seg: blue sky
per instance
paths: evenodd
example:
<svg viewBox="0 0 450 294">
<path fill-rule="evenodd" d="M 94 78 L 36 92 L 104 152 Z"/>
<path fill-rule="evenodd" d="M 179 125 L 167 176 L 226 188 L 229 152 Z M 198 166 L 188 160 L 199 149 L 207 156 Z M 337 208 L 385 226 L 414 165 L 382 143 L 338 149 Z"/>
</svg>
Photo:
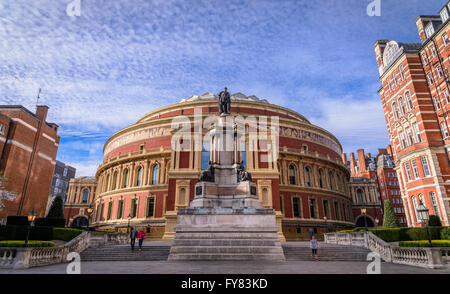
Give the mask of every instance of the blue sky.
<svg viewBox="0 0 450 294">
<path fill-rule="evenodd" d="M 446 2 L 442 0 L 381 0 L 381 16 L 370 17 L 365 13 L 369 0 L 266 1 L 262 0 L 176 1 L 81 0 L 81 15 L 69 17 L 66 13 L 66 6 L 73 0 L 59 0 L 47 1 L 0 0 L 0 104 L 20 104 L 34 111 L 38 88 L 42 88 L 40 103 L 50 106 L 49 121 L 59 124 L 61 140 L 57 159 L 77 167 L 77 176 L 93 175 L 103 156 L 102 149 L 107 138 L 120 129 L 135 122 L 144 114 L 158 107 L 178 102 L 182 98 L 209 92 L 217 93 L 226 85 L 232 93 L 240 92 L 267 99 L 272 103 L 296 110 L 314 123 L 330 131 L 337 136 L 347 153 L 362 148 L 373 153 L 389 144 L 380 98 L 377 92 L 380 84 L 373 46 L 377 39 L 419 42 L 417 29 L 414 22 L 418 15 L 435 14 Z"/>
</svg>

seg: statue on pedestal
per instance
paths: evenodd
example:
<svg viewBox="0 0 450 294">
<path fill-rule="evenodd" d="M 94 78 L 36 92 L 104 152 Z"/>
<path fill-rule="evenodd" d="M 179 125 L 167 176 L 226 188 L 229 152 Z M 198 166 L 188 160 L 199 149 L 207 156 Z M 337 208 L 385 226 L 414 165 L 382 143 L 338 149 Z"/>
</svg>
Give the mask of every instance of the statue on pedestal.
<svg viewBox="0 0 450 294">
<path fill-rule="evenodd" d="M 242 161 L 238 164 L 237 171 L 238 182 L 247 181 L 253 182 L 252 181 L 251 173 L 250 173 L 246 171 L 245 172 L 245 168 L 243 164 L 243 161 Z"/>
<path fill-rule="evenodd" d="M 207 168 L 201 173 L 199 181 L 202 182 L 214 182 L 214 168 L 211 161 L 209 161 L 208 164 Z"/>
<path fill-rule="evenodd" d="M 227 92 L 227 88 L 225 86 L 224 91 L 223 91 L 218 94 L 219 98 L 219 114 L 225 113 L 223 114 L 229 114 L 230 112 L 230 108 L 231 100 L 229 92 Z"/>
</svg>

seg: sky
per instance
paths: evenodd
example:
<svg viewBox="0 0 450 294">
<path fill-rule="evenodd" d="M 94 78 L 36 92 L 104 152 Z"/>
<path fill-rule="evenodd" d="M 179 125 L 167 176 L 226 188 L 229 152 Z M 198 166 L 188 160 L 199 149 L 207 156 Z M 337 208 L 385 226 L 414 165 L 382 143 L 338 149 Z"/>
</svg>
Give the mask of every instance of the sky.
<svg viewBox="0 0 450 294">
<path fill-rule="evenodd" d="M 445 0 L 381 0 L 381 16 L 367 16 L 366 9 L 371 0 L 272 0 L 206 0 L 162 0 L 81 0 L 80 15 L 67 15 L 66 7 L 74 0 L 0 0 L 0 104 L 23 105 L 34 112 L 38 90 L 42 88 L 39 103 L 50 107 L 47 121 L 58 124 L 61 138 L 57 159 L 78 169 L 76 176 L 93 176 L 102 159 L 104 142 L 115 132 L 135 122 L 143 115 L 161 106 L 176 103 L 181 99 L 207 92 L 219 93 L 226 85 L 230 92 L 257 96 L 272 103 L 295 110 L 317 125 L 331 132 L 337 137 L 347 154 L 361 148 L 373 153 L 389 144 L 389 140 L 379 94 L 380 81 L 373 46 L 376 40 L 382 39 L 406 42 L 420 42 L 414 20 L 420 15 L 438 14 L 438 10 L 445 4 Z"/>
</svg>

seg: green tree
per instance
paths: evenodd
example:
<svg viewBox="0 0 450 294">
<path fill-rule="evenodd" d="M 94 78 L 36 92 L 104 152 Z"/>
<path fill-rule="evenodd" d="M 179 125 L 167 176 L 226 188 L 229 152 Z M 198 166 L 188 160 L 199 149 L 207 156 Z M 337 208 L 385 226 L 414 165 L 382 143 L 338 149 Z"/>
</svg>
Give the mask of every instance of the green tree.
<svg viewBox="0 0 450 294">
<path fill-rule="evenodd" d="M 385 200 L 384 203 L 384 210 L 383 223 L 383 227 L 387 228 L 391 228 L 400 227 L 400 223 L 398 219 L 395 214 L 394 210 L 389 200 Z"/>
<path fill-rule="evenodd" d="M 57 195 L 53 201 L 49 211 L 47 215 L 47 218 L 64 218 L 63 206 L 64 206 L 62 197 L 61 195 Z"/>
<path fill-rule="evenodd" d="M 439 217 L 435 215 L 430 215 L 429 217 L 428 226 L 437 226 L 441 227 L 442 225 Z"/>
</svg>

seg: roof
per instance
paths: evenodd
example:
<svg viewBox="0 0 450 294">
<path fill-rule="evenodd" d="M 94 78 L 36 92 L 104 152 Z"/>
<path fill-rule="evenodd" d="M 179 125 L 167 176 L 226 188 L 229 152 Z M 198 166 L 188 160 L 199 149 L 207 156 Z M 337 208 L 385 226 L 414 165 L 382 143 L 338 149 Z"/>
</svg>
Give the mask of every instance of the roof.
<svg viewBox="0 0 450 294">
<path fill-rule="evenodd" d="M 188 98 L 184 99 L 179 100 L 180 103 L 189 101 L 208 100 L 218 100 L 218 94 L 214 94 L 210 92 L 207 92 L 199 96 L 197 95 L 193 95 Z M 242 100 L 255 101 L 259 101 L 263 103 L 270 103 L 265 99 L 261 99 L 254 95 L 247 96 L 239 92 L 238 93 L 232 94 L 230 96 L 231 100 Z"/>
</svg>

